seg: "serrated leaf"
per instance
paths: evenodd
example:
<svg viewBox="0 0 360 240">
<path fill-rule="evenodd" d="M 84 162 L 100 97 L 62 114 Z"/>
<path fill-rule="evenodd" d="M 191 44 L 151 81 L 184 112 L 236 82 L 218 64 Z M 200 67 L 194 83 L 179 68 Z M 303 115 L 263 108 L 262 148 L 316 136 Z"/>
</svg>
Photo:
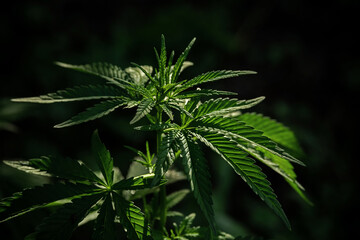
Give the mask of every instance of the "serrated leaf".
<svg viewBox="0 0 360 240">
<path fill-rule="evenodd" d="M 164 35 L 161 35 L 161 48 L 159 62 L 159 68 L 160 78 L 161 86 L 163 86 L 164 85 L 166 81 L 165 80 L 165 74 L 167 59 L 166 47 L 165 43 L 165 39 Z"/>
<path fill-rule="evenodd" d="M 95 223 L 94 230 L 92 237 L 95 240 L 107 240 L 118 239 L 116 238 L 115 229 L 115 223 L 114 225 L 115 217 L 115 210 L 113 209 L 112 200 L 110 194 L 108 194 L 105 199 L 101 207 L 97 218 Z"/>
<path fill-rule="evenodd" d="M 245 70 L 243 71 L 221 70 L 216 70 L 218 71 L 213 71 L 205 73 L 202 74 L 189 80 L 187 80 L 183 82 L 181 87 L 177 89 L 176 93 L 179 93 L 189 88 L 205 83 L 219 80 L 228 78 L 237 77 L 243 75 L 256 74 L 256 72 L 252 71 Z"/>
<path fill-rule="evenodd" d="M 173 130 L 167 133 L 166 133 L 161 142 L 161 143 L 155 166 L 155 175 L 152 184 L 153 186 L 157 185 L 157 184 L 167 171 L 172 164 L 174 160 L 172 156 L 171 155 L 171 148 L 172 150 L 174 143 L 175 145 L 175 140 L 180 131 L 178 130 Z"/>
<path fill-rule="evenodd" d="M 254 128 L 263 132 L 263 135 L 271 139 L 275 142 L 295 153 L 303 156 L 303 152 L 293 132 L 282 124 L 260 114 L 252 113 L 246 113 L 248 114 L 243 114 L 238 117 L 239 120 L 244 122 L 248 125 Z M 289 162 L 279 159 L 275 159 L 276 163 L 281 170 L 286 172 L 287 176 L 291 178 L 290 180 L 286 178 L 286 180 L 290 185 L 308 204 L 313 205 L 313 204 L 306 196 L 303 192 L 304 188 L 296 181 L 296 175 L 293 170 L 293 166 Z"/>
<path fill-rule="evenodd" d="M 172 71 L 171 79 L 171 83 L 175 83 L 177 80 L 182 68 L 185 61 L 191 48 L 194 43 L 196 39 L 197 38 L 193 38 L 192 40 L 181 55 L 179 57 L 176 62 Z"/>
<path fill-rule="evenodd" d="M 167 211 L 167 217 L 182 217 L 185 215 L 183 213 L 176 211 Z"/>
<path fill-rule="evenodd" d="M 215 236 L 217 231 L 215 225 L 214 212 L 212 206 L 213 203 L 211 194 L 212 192 L 211 186 L 210 175 L 208 167 L 206 160 L 203 156 L 201 150 L 197 144 L 192 142 L 186 138 L 184 134 L 180 133 L 177 138 L 178 142 L 178 146 L 181 151 L 182 162 L 186 173 L 189 180 L 191 188 L 198 203 L 204 215 L 208 221 L 211 231 Z"/>
<path fill-rule="evenodd" d="M 101 207 L 103 202 L 101 202 L 101 200 L 96 204 L 89 210 L 87 215 L 78 225 L 78 227 L 82 226 L 92 221 L 95 221 L 99 214 L 98 210 L 99 211 Z"/>
<path fill-rule="evenodd" d="M 72 200 L 72 203 L 68 203 L 61 207 L 52 215 L 44 219 L 42 223 L 38 226 L 33 234 L 28 235 L 25 239 L 28 240 L 38 239 L 55 240 L 63 240 L 70 239 L 73 231 L 87 214 L 90 208 L 98 202 L 102 196 L 102 194 L 97 194 L 95 195 L 82 197 L 82 198 Z"/>
<path fill-rule="evenodd" d="M 262 132 L 256 130 L 235 118 L 225 117 L 210 117 L 206 118 L 198 119 L 197 122 L 193 122 L 193 126 L 198 126 L 198 128 L 207 131 L 218 132 L 224 135 L 226 135 L 234 139 L 238 142 L 240 147 L 256 158 L 265 160 L 274 156 L 278 157 L 285 160 L 299 164 L 304 166 L 304 163 L 290 155 L 280 148 L 272 141 L 268 138 L 262 135 Z"/>
<path fill-rule="evenodd" d="M 50 103 L 65 102 L 78 101 L 99 99 L 118 98 L 122 96 L 126 96 L 126 93 L 120 89 L 107 85 L 88 85 L 84 86 L 77 86 L 73 88 L 68 88 L 64 90 L 60 90 L 54 93 L 51 93 L 37 97 L 19 98 L 12 99 L 13 102 L 19 102 L 42 103 Z"/>
<path fill-rule="evenodd" d="M 56 62 L 54 63 L 58 66 L 83 72 L 98 76 L 105 79 L 110 83 L 114 84 L 122 88 L 124 88 L 124 82 L 126 82 L 128 75 L 126 72 L 119 67 L 108 63 L 95 63 L 83 65 L 74 65 L 60 62 Z"/>
<path fill-rule="evenodd" d="M 21 161 L 8 160 L 4 160 L 3 163 L 9 166 L 24 172 L 26 173 L 38 175 L 50 177 L 52 175 L 44 171 L 33 167 L 29 165 L 29 161 L 25 161 L 19 160 Z"/>
<path fill-rule="evenodd" d="M 171 76 L 170 72 L 171 73 L 173 69 L 172 64 L 175 53 L 176 52 L 172 51 L 168 60 L 168 62 L 167 66 L 165 70 L 165 79 L 166 81 L 164 85 L 166 85 L 170 84 L 171 80 Z"/>
<path fill-rule="evenodd" d="M 253 113 L 246 113 L 239 116 L 238 119 L 244 122 L 248 125 L 258 130 L 263 132 L 263 135 L 271 139 L 275 142 L 279 144 L 283 147 L 290 150 L 299 155 L 305 155 L 299 144 L 296 138 L 294 133 L 287 127 L 277 121 L 265 116 L 261 114 Z"/>
<path fill-rule="evenodd" d="M 113 194 L 115 206 L 116 215 L 120 218 L 120 222 L 126 230 L 128 238 L 134 240 L 152 239 L 150 236 L 150 229 L 143 214 L 138 207 L 137 207 L 131 202 L 126 200 L 116 193 Z"/>
<path fill-rule="evenodd" d="M 164 104 L 161 104 L 160 106 L 162 109 L 166 114 L 169 118 L 169 119 L 173 121 L 174 118 L 173 115 L 172 111 Z"/>
<path fill-rule="evenodd" d="M 192 113 L 195 119 L 203 117 L 219 116 L 223 116 L 230 113 L 241 110 L 250 108 L 256 105 L 265 99 L 263 98 L 265 97 L 258 97 L 258 98 L 247 100 L 243 100 L 224 98 L 211 99 L 200 104 Z"/>
<path fill-rule="evenodd" d="M 155 79 L 151 76 L 151 72 L 148 72 L 149 69 L 145 69 L 144 67 L 132 62 L 130 63 L 142 71 L 149 80 L 150 78 L 151 82 L 152 82 L 156 85 L 158 84 L 156 80 L 155 82 Z"/>
<path fill-rule="evenodd" d="M 66 184 L 59 183 L 55 183 L 55 184 L 39 186 L 32 188 L 26 189 L 21 192 L 16 193 L 11 197 L 5 198 L 1 200 L 0 205 L 0 222 L 3 222 L 13 218 L 45 206 L 49 204 L 60 200 L 77 197 L 85 194 L 94 194 L 99 191 L 92 186 L 78 183 L 79 184 L 65 183 Z"/>
<path fill-rule="evenodd" d="M 190 98 L 207 97 L 223 95 L 237 95 L 237 93 L 228 91 L 215 90 L 211 89 L 196 89 L 198 90 L 184 92 L 176 96 L 178 98 Z"/>
<path fill-rule="evenodd" d="M 191 119 L 193 118 L 192 114 L 185 109 L 182 105 L 175 102 L 176 101 L 173 101 L 169 102 L 169 107 L 170 107 L 177 110 L 182 114 L 186 116 Z"/>
<path fill-rule="evenodd" d="M 52 157 L 43 156 L 39 158 L 30 159 L 29 161 L 3 161 L 8 165 L 23 171 L 34 174 L 50 176 L 54 176 L 71 180 L 80 181 L 89 181 L 94 182 L 103 183 L 101 179 L 100 179 L 88 168 L 81 162 L 68 158 Z"/>
<path fill-rule="evenodd" d="M 214 123 L 217 127 L 213 128 L 199 127 L 200 132 L 215 133 L 222 135 L 237 142 L 237 147 L 241 149 L 271 168 L 285 178 L 285 180 L 289 182 L 296 192 L 300 192 L 300 196 L 305 197 L 301 192 L 302 186 L 297 181 L 295 172 L 293 171 L 293 167 L 289 161 L 290 161 L 280 148 L 280 151 L 276 145 L 270 140 L 262 136 L 262 133 L 246 126 L 243 122 L 238 122 L 234 119 L 224 118 L 207 119 Z"/>
<path fill-rule="evenodd" d="M 138 176 L 125 179 L 113 185 L 113 189 L 116 190 L 136 190 L 141 189 L 148 188 L 152 187 L 152 181 L 155 175 L 156 174 L 150 173 L 148 174 L 146 174 Z M 166 180 L 161 180 L 159 184 L 162 185 L 166 183 Z"/>
<path fill-rule="evenodd" d="M 142 100 L 138 106 L 136 113 L 134 117 L 130 122 L 130 124 L 133 124 L 141 119 L 149 113 L 155 105 L 154 101 L 153 100 L 149 98 L 146 98 Z"/>
<path fill-rule="evenodd" d="M 75 125 L 100 118 L 110 113 L 119 107 L 125 105 L 126 101 L 119 99 L 114 99 L 110 100 L 107 100 L 94 105 L 94 106 L 89 108 L 68 120 L 59 124 L 55 125 L 54 128 L 60 128 L 67 127 Z"/>
<path fill-rule="evenodd" d="M 143 73 L 145 72 L 141 71 L 138 67 L 129 67 L 125 69 L 125 70 L 130 76 L 135 85 L 140 86 L 144 86 L 144 84 L 150 79 Z M 151 75 L 153 70 L 153 67 L 151 66 L 145 65 L 140 66 L 147 72 Z"/>
<path fill-rule="evenodd" d="M 105 146 L 101 141 L 97 130 L 95 130 L 92 136 L 92 148 L 93 152 L 96 157 L 96 162 L 108 186 L 111 186 L 113 183 L 113 174 L 114 176 L 113 167 L 113 160 L 111 156 L 109 151 L 107 150 Z"/>
<path fill-rule="evenodd" d="M 270 182 L 266 180 L 266 176 L 261 170 L 261 168 L 256 165 L 254 160 L 248 157 L 248 154 L 241 149 L 239 147 L 237 142 L 227 136 L 220 133 L 214 132 L 203 132 L 199 133 L 191 133 L 196 137 L 222 157 L 234 170 L 237 174 L 241 176 L 242 178 L 259 197 L 281 218 L 289 229 L 291 228 L 288 220 L 273 190 L 270 186 Z"/>
</svg>

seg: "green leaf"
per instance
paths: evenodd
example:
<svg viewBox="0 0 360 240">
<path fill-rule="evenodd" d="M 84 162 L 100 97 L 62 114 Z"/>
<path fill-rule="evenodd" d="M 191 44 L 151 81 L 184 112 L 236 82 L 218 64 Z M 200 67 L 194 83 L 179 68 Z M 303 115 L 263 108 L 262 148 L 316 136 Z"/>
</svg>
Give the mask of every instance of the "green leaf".
<svg viewBox="0 0 360 240">
<path fill-rule="evenodd" d="M 60 200 L 67 199 L 89 194 L 94 194 L 100 190 L 96 189 L 92 186 L 78 183 L 79 184 L 65 183 L 66 184 L 58 183 L 54 183 L 56 184 L 39 186 L 23 190 L 22 192 L 16 193 L 11 197 L 5 198 L 1 200 L 0 205 L 0 223 L 11 219 L 37 209 L 44 207 L 48 204 L 53 203 Z"/>
<path fill-rule="evenodd" d="M 299 164 L 304 166 L 304 163 L 297 159 L 287 153 L 268 138 L 262 135 L 262 132 L 255 130 L 251 127 L 240 121 L 235 118 L 225 117 L 211 117 L 207 118 L 203 118 L 198 120 L 192 124 L 199 127 L 196 127 L 205 131 L 217 132 L 230 137 L 234 139 L 239 143 L 239 147 L 241 148 L 256 158 L 263 161 L 274 158 L 276 161 L 276 157 L 292 162 Z"/>
<path fill-rule="evenodd" d="M 68 203 L 63 206 L 57 210 L 54 214 L 49 217 L 45 218 L 42 223 L 38 226 L 33 234 L 28 235 L 25 239 L 28 240 L 38 239 L 55 240 L 63 240 L 70 239 L 73 231 L 87 214 L 91 207 L 99 201 L 103 194 L 97 194 L 95 195 L 82 197 L 82 198 L 72 200 L 72 203 Z"/>
<path fill-rule="evenodd" d="M 297 140 L 294 133 L 287 127 L 280 123 L 268 117 L 266 117 L 260 114 L 254 113 L 245 113 L 238 117 L 239 120 L 244 122 L 248 125 L 264 133 L 263 135 L 271 139 L 275 142 L 279 144 L 286 149 L 291 151 L 299 155 L 303 156 L 304 154 L 303 150 L 301 149 L 300 145 Z"/>
<path fill-rule="evenodd" d="M 54 128 L 60 128 L 67 127 L 75 125 L 100 118 L 110 113 L 119 107 L 125 105 L 126 101 L 119 99 L 113 99 L 111 100 L 107 100 L 99 103 L 89 108 L 68 120 L 59 124 L 55 125 Z"/>
<path fill-rule="evenodd" d="M 154 101 L 152 99 L 148 98 L 144 98 L 140 103 L 137 109 L 137 111 L 134 117 L 131 121 L 130 124 L 133 124 L 141 119 L 149 113 L 155 105 Z"/>
<path fill-rule="evenodd" d="M 121 96 L 126 96 L 126 93 L 120 89 L 107 85 L 89 85 L 85 86 L 77 86 L 73 88 L 68 88 L 64 90 L 60 90 L 54 93 L 51 93 L 37 97 L 19 98 L 12 99 L 12 101 L 17 102 L 43 103 L 50 103 L 65 102 L 78 101 L 100 99 L 117 98 Z"/>
<path fill-rule="evenodd" d="M 18 170 L 22 171 L 26 173 L 38 175 L 50 177 L 52 175 L 40 169 L 30 166 L 29 161 L 22 161 L 4 160 L 3 163 Z"/>
<path fill-rule="evenodd" d="M 95 223 L 94 230 L 92 238 L 95 240 L 107 240 L 118 239 L 116 238 L 115 229 L 115 223 L 114 225 L 115 217 L 115 210 L 113 209 L 112 200 L 110 194 L 108 194 L 105 199 L 100 209 L 99 214 L 97 218 Z"/>
<path fill-rule="evenodd" d="M 178 77 L 180 73 L 185 60 L 186 60 L 187 57 L 190 50 L 196 39 L 197 38 L 193 38 L 192 40 L 181 55 L 180 56 L 176 62 L 172 71 L 171 79 L 171 83 L 173 83 L 177 82 Z"/>
<path fill-rule="evenodd" d="M 211 89 L 202 89 L 198 88 L 197 90 L 184 92 L 176 96 L 178 98 L 190 98 L 207 97 L 223 95 L 237 95 L 237 93 L 228 91 L 215 90 Z"/>
<path fill-rule="evenodd" d="M 166 203 L 167 209 L 169 209 L 173 207 L 183 200 L 187 195 L 190 191 L 187 189 L 184 189 L 177 191 L 170 194 L 166 197 Z"/>
<path fill-rule="evenodd" d="M 210 128 L 204 127 L 197 128 L 201 131 L 221 134 L 232 139 L 238 143 L 238 148 L 243 150 L 269 167 L 284 177 L 285 179 L 301 197 L 311 204 L 310 202 L 301 191 L 303 188 L 297 181 L 295 172 L 293 171 L 293 167 L 289 161 L 294 161 L 286 155 L 283 150 L 279 148 L 269 139 L 263 136 L 262 137 L 262 132 L 257 131 L 250 127 L 245 126 L 245 124 L 235 119 L 223 118 L 215 118 L 211 119 L 207 119 L 214 125 L 204 125 L 211 126 Z"/>
<path fill-rule="evenodd" d="M 123 146 L 126 148 L 132 151 L 138 155 L 143 161 L 147 162 L 148 157 L 141 151 L 132 147 L 128 146 Z M 147 144 L 149 143 L 147 142 L 146 142 Z"/>
<path fill-rule="evenodd" d="M 55 64 L 61 67 L 62 67 L 79 71 L 98 76 L 105 79 L 106 80 L 110 83 L 114 84 L 122 88 L 124 88 L 124 82 L 126 83 L 127 82 L 128 74 L 123 70 L 119 67 L 108 63 L 95 63 L 83 65 L 75 65 L 59 62 L 55 62 Z"/>
<path fill-rule="evenodd" d="M 97 130 L 95 130 L 92 136 L 92 147 L 94 154 L 96 157 L 96 162 L 99 167 L 101 172 L 104 177 L 105 181 L 109 187 L 110 186 L 111 186 L 113 182 L 113 174 L 114 176 L 113 167 L 113 160 L 111 156 L 109 151 L 107 150 L 105 146 L 101 141 Z"/>
<path fill-rule="evenodd" d="M 166 114 L 167 114 L 171 121 L 172 119 L 172 122 L 174 118 L 173 115 L 172 111 L 164 104 L 161 104 L 160 106 Z"/>
<path fill-rule="evenodd" d="M 161 51 L 159 61 L 159 66 L 160 78 L 161 86 L 163 86 L 164 85 L 166 81 L 165 76 L 165 71 L 167 60 L 167 55 L 166 50 L 165 39 L 164 35 L 161 35 Z"/>
<path fill-rule="evenodd" d="M 176 52 L 172 51 L 168 60 L 167 69 L 166 67 L 165 74 L 165 78 L 166 82 L 165 85 L 170 84 L 171 80 L 170 78 L 170 74 L 172 71 L 173 70 L 172 63 L 175 53 Z"/>
<path fill-rule="evenodd" d="M 151 76 L 151 72 L 148 71 L 150 70 L 143 67 L 145 66 L 141 66 L 137 64 L 132 62 L 131 64 L 133 65 L 142 71 L 148 79 L 149 79 L 156 85 L 158 84 L 156 80 L 155 82 L 155 79 Z"/>
<path fill-rule="evenodd" d="M 133 82 L 134 82 L 136 86 L 144 86 L 145 84 L 149 79 L 144 73 L 144 72 L 137 67 L 129 67 L 124 70 L 129 74 L 129 75 L 132 81 Z M 153 71 L 153 67 L 151 66 L 145 65 L 140 66 L 148 73 L 151 75 L 152 71 Z"/>
<path fill-rule="evenodd" d="M 223 116 L 230 113 L 241 110 L 250 108 L 256 105 L 265 99 L 263 98 L 265 97 L 258 97 L 258 98 L 247 100 L 243 100 L 224 98 L 211 99 L 205 102 L 200 104 L 192 113 L 195 119 L 202 117 L 219 116 Z"/>
<path fill-rule="evenodd" d="M 178 136 L 178 146 L 181 151 L 182 162 L 186 173 L 188 178 L 190 182 L 191 189 L 193 192 L 196 199 L 210 226 L 210 228 L 213 234 L 216 235 L 216 229 L 214 216 L 214 212 L 212 206 L 213 203 L 211 194 L 212 192 L 210 176 L 208 165 L 199 147 L 196 143 L 192 142 L 184 136 L 181 132 Z"/>
<path fill-rule="evenodd" d="M 279 144 L 286 149 L 303 156 L 303 152 L 293 132 L 282 124 L 260 114 L 250 113 L 239 115 L 238 119 L 244 122 L 248 125 L 264 133 L 262 134 L 275 142 Z M 272 162 L 267 164 L 269 166 L 275 170 L 274 167 L 277 167 L 284 171 L 289 178 L 285 178 L 290 185 L 308 204 L 313 205 L 313 204 L 306 196 L 303 192 L 304 188 L 296 181 L 296 175 L 290 162 L 277 158 L 275 158 Z M 275 161 L 276 166 L 273 165 Z"/>
<path fill-rule="evenodd" d="M 180 88 L 175 93 L 179 93 L 187 89 L 204 83 L 209 82 L 215 81 L 228 78 L 237 77 L 243 75 L 256 74 L 256 72 L 252 71 L 245 70 L 243 71 L 221 70 L 216 70 L 218 71 L 213 71 L 205 73 L 202 74 L 192 79 L 184 81 L 184 82 Z"/>
<path fill-rule="evenodd" d="M 175 142 L 175 140 L 180 132 L 179 130 L 173 130 L 166 133 L 161 142 L 161 143 L 155 166 L 155 175 L 152 184 L 153 186 L 157 185 L 157 184 L 167 171 L 172 164 L 174 160 L 172 156 L 171 155 L 171 151 L 174 146 Z"/>
<path fill-rule="evenodd" d="M 126 230 L 128 238 L 132 240 L 152 239 L 150 236 L 150 229 L 146 220 L 143 213 L 141 212 L 139 208 L 135 206 L 132 202 L 126 200 L 118 194 L 114 192 L 113 196 L 115 205 L 115 210 L 117 215 L 120 219 L 120 222 Z"/>
<path fill-rule="evenodd" d="M 119 182 L 115 184 L 114 184 L 112 188 L 115 190 L 136 190 L 141 189 L 148 188 L 152 187 L 152 181 L 155 175 L 156 174 L 150 173 L 148 174 L 146 174 L 122 180 Z M 160 185 L 162 185 L 166 183 L 166 180 L 161 180 L 160 183 Z"/>
<path fill-rule="evenodd" d="M 81 162 L 69 158 L 51 157 L 41 156 L 43 157 L 31 159 L 28 161 L 4 161 L 4 163 L 10 166 L 26 172 L 39 175 L 54 176 L 71 180 L 80 181 L 89 181 L 94 182 L 103 183 L 101 179 L 100 179 L 89 169 Z"/>
<path fill-rule="evenodd" d="M 253 159 L 249 158 L 247 153 L 245 152 L 238 146 L 239 144 L 231 138 L 227 136 L 220 133 L 210 131 L 212 132 L 191 133 L 196 137 L 222 157 L 234 170 L 237 174 L 241 176 L 242 178 L 259 197 L 281 218 L 289 229 L 291 228 L 288 220 L 270 185 L 270 182 L 266 180 L 266 176 L 261 170 L 261 168 L 254 164 L 255 162 Z"/>
<path fill-rule="evenodd" d="M 172 108 L 178 110 L 181 114 L 186 116 L 187 117 L 191 119 L 193 118 L 192 114 L 186 110 L 183 106 L 175 101 L 170 101 L 168 105 Z"/>
</svg>

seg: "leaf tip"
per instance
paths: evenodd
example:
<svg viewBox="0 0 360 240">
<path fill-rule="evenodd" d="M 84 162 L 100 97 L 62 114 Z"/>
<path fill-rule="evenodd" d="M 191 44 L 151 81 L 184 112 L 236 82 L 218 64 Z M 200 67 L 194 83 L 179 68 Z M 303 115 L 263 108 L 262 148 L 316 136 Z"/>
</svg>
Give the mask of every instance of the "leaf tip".
<svg viewBox="0 0 360 240">
<path fill-rule="evenodd" d="M 69 66 L 70 65 L 59 61 L 54 61 L 54 64 L 58 66 L 63 67 L 65 68 Z"/>
<path fill-rule="evenodd" d="M 13 98 L 9 100 L 12 102 L 22 102 L 22 98 Z"/>
<path fill-rule="evenodd" d="M 64 123 L 60 123 L 58 124 L 53 126 L 53 128 L 57 128 L 57 129 L 66 127 L 69 126 L 65 123 L 67 122 L 62 122 Z"/>
</svg>

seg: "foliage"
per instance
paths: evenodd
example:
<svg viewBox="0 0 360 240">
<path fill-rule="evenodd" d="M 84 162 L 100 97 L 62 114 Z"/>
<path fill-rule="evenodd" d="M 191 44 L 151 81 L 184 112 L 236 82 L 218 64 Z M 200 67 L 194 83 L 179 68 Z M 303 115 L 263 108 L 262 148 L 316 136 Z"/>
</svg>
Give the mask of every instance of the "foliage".
<svg viewBox="0 0 360 240">
<path fill-rule="evenodd" d="M 43 157 L 26 161 L 6 161 L 8 165 L 30 173 L 50 175 L 59 179 L 55 184 L 29 189 L 2 200 L 0 212 L 4 221 L 39 208 L 61 205 L 54 214 L 44 220 L 28 239 L 68 239 L 70 234 L 87 215 L 97 211 L 94 229 L 93 239 L 115 239 L 120 235 L 126 234 L 129 239 L 235 239 L 231 235 L 221 232 L 215 222 L 212 197 L 212 189 L 208 161 L 201 148 L 208 147 L 226 161 L 260 198 L 282 219 L 289 230 L 290 224 L 266 176 L 256 162 L 267 166 L 282 176 L 301 197 L 311 204 L 304 193 L 304 189 L 297 180 L 293 164 L 305 165 L 295 157 L 303 154 L 293 133 L 283 125 L 259 114 L 242 112 L 262 102 L 264 97 L 245 100 L 219 96 L 231 96 L 237 93 L 209 89 L 200 89 L 199 85 L 206 83 L 256 73 L 252 71 L 219 70 L 207 72 L 188 80 L 180 78 L 181 71 L 193 64 L 185 60 L 196 39 L 194 38 L 175 62 L 173 50 L 168 57 L 164 39 L 162 35 L 160 53 L 155 49 L 158 67 L 134 64 L 124 70 L 119 67 L 108 63 L 98 63 L 83 65 L 74 65 L 56 62 L 59 66 L 98 76 L 104 80 L 104 84 L 96 85 L 78 86 L 36 97 L 16 98 L 14 102 L 52 103 L 91 100 L 99 100 L 100 102 L 54 127 L 59 128 L 72 126 L 102 117 L 121 107 L 126 108 L 136 108 L 135 115 L 129 124 L 140 124 L 133 128 L 142 131 L 151 131 L 156 133 L 157 141 L 156 153 L 151 153 L 146 142 L 146 154 L 132 147 L 127 147 L 138 155 L 136 162 L 143 165 L 147 170 L 145 174 L 116 181 L 113 159 L 95 130 L 92 139 L 92 147 L 100 173 L 93 172 L 82 163 L 68 158 Z M 186 216 L 171 209 L 186 196 L 189 190 L 181 190 L 166 196 L 166 179 L 171 180 L 168 175 L 175 161 L 179 161 L 189 182 L 191 190 L 204 216 L 208 222 L 208 226 L 193 227 L 194 213 Z M 128 190 L 135 191 L 138 197 L 143 198 L 143 213 L 131 200 L 134 196 L 127 194 Z M 173 223 L 173 228 L 167 228 L 168 217 L 178 216 L 182 220 Z M 152 197 L 147 203 L 147 195 Z"/>
</svg>

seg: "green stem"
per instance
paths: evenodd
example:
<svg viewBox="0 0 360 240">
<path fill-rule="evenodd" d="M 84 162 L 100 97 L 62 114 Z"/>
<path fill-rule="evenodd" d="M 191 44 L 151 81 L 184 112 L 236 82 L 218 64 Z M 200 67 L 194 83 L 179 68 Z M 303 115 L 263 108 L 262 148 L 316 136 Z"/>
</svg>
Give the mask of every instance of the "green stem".
<svg viewBox="0 0 360 240">
<path fill-rule="evenodd" d="M 160 186 L 159 198 L 160 216 L 160 228 L 162 231 L 165 227 L 166 223 L 167 212 L 166 205 L 166 189 L 165 185 L 161 185 L 163 186 Z M 158 131 L 157 132 L 157 156 L 160 152 L 160 148 L 162 139 L 162 131 L 160 130 Z M 162 121 L 162 110 L 161 108 L 157 108 L 157 122 L 159 125 Z"/>
</svg>

